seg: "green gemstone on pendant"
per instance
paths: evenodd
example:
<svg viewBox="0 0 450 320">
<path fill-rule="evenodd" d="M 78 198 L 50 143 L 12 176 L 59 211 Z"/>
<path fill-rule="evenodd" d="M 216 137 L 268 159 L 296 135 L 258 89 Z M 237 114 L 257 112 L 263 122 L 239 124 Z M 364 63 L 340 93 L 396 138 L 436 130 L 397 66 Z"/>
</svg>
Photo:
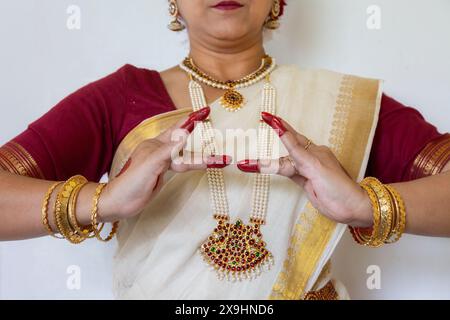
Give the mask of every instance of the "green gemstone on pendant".
<svg viewBox="0 0 450 320">
<path fill-rule="evenodd" d="M 242 221 L 241 220 L 237 220 L 235 224 L 237 227 L 241 226 L 242 225 Z"/>
<path fill-rule="evenodd" d="M 215 252 L 216 250 L 215 246 L 214 248 L 213 246 L 211 249 L 211 252 Z"/>
</svg>

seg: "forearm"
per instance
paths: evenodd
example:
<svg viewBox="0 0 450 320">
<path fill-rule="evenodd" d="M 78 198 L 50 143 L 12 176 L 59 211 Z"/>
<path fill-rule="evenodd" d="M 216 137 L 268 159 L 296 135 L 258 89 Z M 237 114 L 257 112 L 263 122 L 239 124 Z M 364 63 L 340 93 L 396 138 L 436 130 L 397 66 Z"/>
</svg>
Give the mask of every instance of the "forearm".
<svg viewBox="0 0 450 320">
<path fill-rule="evenodd" d="M 25 177 L 13 174 L 0 170 L 0 240 L 19 240 L 49 235 L 42 222 L 41 216 L 42 204 L 44 196 L 50 187 L 55 182 Z M 90 214 L 92 202 L 92 197 L 95 191 L 97 183 L 89 183 L 82 188 L 78 197 L 76 215 L 80 224 L 85 225 L 90 224 Z M 57 230 L 54 221 L 53 208 L 56 201 L 56 196 L 62 185 L 60 185 L 54 191 L 49 201 L 48 214 L 50 225 L 53 230 Z M 104 208 L 104 202 L 99 201 L 99 212 L 103 212 Z"/>
<path fill-rule="evenodd" d="M 432 236 L 450 237 L 450 170 L 440 174 L 404 183 L 397 183 L 393 185 L 401 195 L 405 203 L 407 217 L 406 232 L 412 234 Z"/>
</svg>

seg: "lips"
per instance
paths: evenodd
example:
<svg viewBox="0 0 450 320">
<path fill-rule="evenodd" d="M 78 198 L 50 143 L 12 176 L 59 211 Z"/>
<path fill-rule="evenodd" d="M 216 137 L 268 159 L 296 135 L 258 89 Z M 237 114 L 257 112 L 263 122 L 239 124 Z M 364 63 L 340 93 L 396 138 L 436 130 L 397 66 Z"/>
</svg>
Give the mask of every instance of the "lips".
<svg viewBox="0 0 450 320">
<path fill-rule="evenodd" d="M 244 6 L 240 3 L 236 1 L 222 1 L 220 2 L 214 6 L 213 7 L 213 8 L 221 10 L 235 10 L 240 8 Z"/>
</svg>

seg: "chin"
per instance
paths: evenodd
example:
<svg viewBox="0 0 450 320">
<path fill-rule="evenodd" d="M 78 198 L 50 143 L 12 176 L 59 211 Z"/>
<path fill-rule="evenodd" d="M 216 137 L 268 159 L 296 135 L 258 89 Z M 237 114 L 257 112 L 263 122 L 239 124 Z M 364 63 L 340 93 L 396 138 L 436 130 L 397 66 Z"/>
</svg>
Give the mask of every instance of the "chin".
<svg viewBox="0 0 450 320">
<path fill-rule="evenodd" d="M 244 26 L 241 24 L 237 24 L 233 23 L 233 24 L 224 23 L 220 25 L 216 24 L 213 29 L 212 27 L 209 31 L 210 34 L 215 38 L 222 40 L 228 40 L 230 41 L 239 39 L 244 38 L 248 33 L 249 35 L 250 31 L 248 27 Z"/>
</svg>

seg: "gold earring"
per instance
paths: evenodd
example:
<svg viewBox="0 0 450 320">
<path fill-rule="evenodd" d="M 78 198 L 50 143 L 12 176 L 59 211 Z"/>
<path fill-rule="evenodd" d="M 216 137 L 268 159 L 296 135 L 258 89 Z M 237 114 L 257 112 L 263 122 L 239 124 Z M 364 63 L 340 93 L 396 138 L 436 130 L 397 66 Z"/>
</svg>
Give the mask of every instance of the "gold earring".
<svg viewBox="0 0 450 320">
<path fill-rule="evenodd" d="M 265 24 L 265 27 L 268 29 L 273 30 L 278 29 L 280 25 L 279 21 L 279 17 L 281 12 L 281 5 L 279 0 L 275 0 L 273 4 L 272 9 L 268 18 Z"/>
<path fill-rule="evenodd" d="M 171 0 L 169 4 L 169 13 L 173 20 L 168 26 L 168 28 L 172 31 L 178 32 L 184 30 L 185 26 L 179 21 L 179 13 L 178 6 L 176 2 L 176 0 Z"/>
</svg>

